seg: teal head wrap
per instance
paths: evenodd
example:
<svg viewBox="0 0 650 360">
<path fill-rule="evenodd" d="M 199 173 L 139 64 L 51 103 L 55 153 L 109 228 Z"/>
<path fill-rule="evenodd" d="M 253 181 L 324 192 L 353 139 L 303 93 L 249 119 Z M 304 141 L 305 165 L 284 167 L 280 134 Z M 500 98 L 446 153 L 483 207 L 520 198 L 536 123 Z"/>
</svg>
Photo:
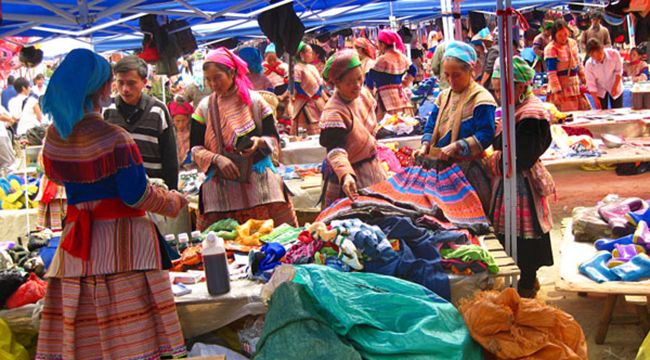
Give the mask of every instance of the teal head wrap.
<svg viewBox="0 0 650 360">
<path fill-rule="evenodd" d="M 107 60 L 90 50 L 84 49 L 76 49 L 71 51 L 53 73 L 42 101 L 43 112 L 51 115 L 55 127 L 63 139 L 67 139 L 76 124 L 83 118 L 85 113 L 93 109 L 92 96 L 97 91 L 110 79 L 111 69 Z"/>
</svg>

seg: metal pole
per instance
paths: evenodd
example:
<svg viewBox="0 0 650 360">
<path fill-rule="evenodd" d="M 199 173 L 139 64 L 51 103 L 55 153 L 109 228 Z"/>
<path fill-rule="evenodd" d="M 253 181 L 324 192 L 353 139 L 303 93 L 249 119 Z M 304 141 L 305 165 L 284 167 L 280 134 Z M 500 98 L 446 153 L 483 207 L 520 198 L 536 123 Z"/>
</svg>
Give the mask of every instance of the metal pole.
<svg viewBox="0 0 650 360">
<path fill-rule="evenodd" d="M 160 75 L 160 79 L 162 92 L 162 97 L 161 101 L 167 105 L 166 96 L 165 80 L 166 76 L 164 75 Z"/>
<path fill-rule="evenodd" d="M 513 22 L 512 17 L 508 17 L 504 23 L 504 16 L 498 16 L 499 41 L 501 74 L 501 92 L 503 143 L 502 159 L 503 163 L 504 208 L 505 216 L 505 244 L 506 252 L 517 262 L 517 247 L 516 214 L 517 203 L 516 172 L 516 154 L 514 110 L 514 94 L 513 71 L 510 59 L 513 52 L 511 32 L 504 29 L 512 29 Z M 501 0 L 497 0 L 497 11 L 501 12 L 506 8 L 510 8 L 511 0 Z"/>
</svg>

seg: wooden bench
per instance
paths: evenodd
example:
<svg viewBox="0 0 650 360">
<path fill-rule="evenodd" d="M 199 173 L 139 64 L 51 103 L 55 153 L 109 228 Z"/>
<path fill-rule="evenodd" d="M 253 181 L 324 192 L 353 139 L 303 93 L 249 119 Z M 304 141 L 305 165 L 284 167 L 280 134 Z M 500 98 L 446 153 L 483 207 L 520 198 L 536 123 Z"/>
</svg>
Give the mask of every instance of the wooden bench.
<svg viewBox="0 0 650 360">
<path fill-rule="evenodd" d="M 520 274 L 520 270 L 511 257 L 506 253 L 504 248 L 494 234 L 484 236 L 481 241 L 483 247 L 487 249 L 494 258 L 499 268 L 499 273 L 490 275 L 495 279 L 499 278 L 503 278 L 505 287 L 517 287 L 518 278 Z"/>
<path fill-rule="evenodd" d="M 644 333 L 648 331 L 648 316 L 647 303 L 650 296 L 650 280 L 635 282 L 623 282 L 619 281 L 598 283 L 579 273 L 578 268 L 579 264 L 591 258 L 597 252 L 592 243 L 576 243 L 572 234 L 572 220 L 568 218 L 563 221 L 563 238 L 560 250 L 560 279 L 556 284 L 556 290 L 579 293 L 592 293 L 606 295 L 595 339 L 595 344 L 604 344 L 610 323 L 614 323 L 612 316 L 617 302 L 627 301 L 634 304 L 637 316 L 632 322 L 639 325 Z"/>
</svg>

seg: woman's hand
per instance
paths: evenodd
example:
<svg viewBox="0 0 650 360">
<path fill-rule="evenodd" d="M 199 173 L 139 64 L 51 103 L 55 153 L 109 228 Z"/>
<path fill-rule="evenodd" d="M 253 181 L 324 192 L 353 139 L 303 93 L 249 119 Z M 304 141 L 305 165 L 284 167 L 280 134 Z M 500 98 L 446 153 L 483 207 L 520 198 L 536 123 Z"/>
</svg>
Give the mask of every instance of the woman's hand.
<svg viewBox="0 0 650 360">
<path fill-rule="evenodd" d="M 351 174 L 347 174 L 343 179 L 342 184 L 342 189 L 345 194 L 353 201 L 355 201 L 358 196 L 357 184 L 355 179 Z"/>
<path fill-rule="evenodd" d="M 458 145 L 454 142 L 440 149 L 441 151 L 440 150 L 439 160 L 446 161 L 450 159 L 455 157 L 458 150 Z"/>
<path fill-rule="evenodd" d="M 412 154 L 413 158 L 422 157 L 427 155 L 427 153 L 429 146 L 428 144 L 423 144 L 419 149 L 415 150 Z"/>
<path fill-rule="evenodd" d="M 263 146 L 265 145 L 265 144 L 264 140 L 260 137 L 252 137 L 251 140 L 253 144 L 250 148 L 241 151 L 242 156 L 252 156 L 258 150 Z"/>
<path fill-rule="evenodd" d="M 239 169 L 231 160 L 224 156 L 220 155 L 216 155 L 213 162 L 218 168 L 222 175 L 227 179 L 233 180 L 239 178 L 240 174 Z"/>
<path fill-rule="evenodd" d="M 180 199 L 181 205 L 181 209 L 185 208 L 189 203 L 189 201 L 187 197 L 187 195 L 185 195 L 175 190 L 172 190 L 171 193 L 175 195 Z"/>
</svg>

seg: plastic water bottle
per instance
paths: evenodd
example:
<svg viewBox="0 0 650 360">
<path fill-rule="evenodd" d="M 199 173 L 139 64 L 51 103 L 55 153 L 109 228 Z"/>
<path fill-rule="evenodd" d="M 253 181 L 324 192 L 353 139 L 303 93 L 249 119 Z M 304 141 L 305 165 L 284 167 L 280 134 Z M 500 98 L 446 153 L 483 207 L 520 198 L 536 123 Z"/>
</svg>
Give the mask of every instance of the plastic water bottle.
<svg viewBox="0 0 650 360">
<path fill-rule="evenodd" d="M 189 246 L 189 238 L 187 234 L 188 233 L 180 233 L 178 236 L 178 252 L 182 254 L 185 249 Z"/>
<path fill-rule="evenodd" d="M 191 245 L 197 245 L 201 243 L 201 232 L 199 231 L 193 231 L 191 234 L 191 239 L 190 241 Z"/>
<path fill-rule="evenodd" d="M 204 264 L 207 286 L 209 294 L 214 295 L 219 295 L 224 294 L 230 291 L 230 281 L 227 258 L 224 246 L 223 239 L 218 237 L 214 232 L 210 232 L 207 236 L 203 243 L 202 255 Z"/>
</svg>

